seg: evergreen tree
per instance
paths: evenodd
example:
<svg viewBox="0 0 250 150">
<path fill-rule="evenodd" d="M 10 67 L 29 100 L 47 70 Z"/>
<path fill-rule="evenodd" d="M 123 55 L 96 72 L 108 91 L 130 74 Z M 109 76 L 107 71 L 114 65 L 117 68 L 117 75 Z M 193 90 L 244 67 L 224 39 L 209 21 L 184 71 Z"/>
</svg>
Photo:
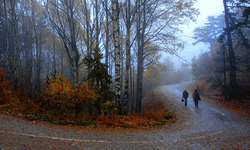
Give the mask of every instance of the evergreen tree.
<svg viewBox="0 0 250 150">
<path fill-rule="evenodd" d="M 101 115 L 101 110 L 103 109 L 107 109 L 107 107 L 111 107 L 113 106 L 112 99 L 115 95 L 115 93 L 114 93 L 109 90 L 109 85 L 113 82 L 111 81 L 112 77 L 112 76 L 108 74 L 107 65 L 101 62 L 101 60 L 103 57 L 103 55 L 101 53 L 99 48 L 95 48 L 93 53 L 94 57 L 88 58 L 89 57 L 84 58 L 84 62 L 88 68 L 91 68 L 91 70 L 86 79 L 86 80 L 91 82 L 91 85 L 93 85 L 97 91 L 98 95 L 98 97 L 92 104 L 97 110 L 98 111 L 98 115 Z"/>
<path fill-rule="evenodd" d="M 208 44 L 210 44 L 210 48 L 214 47 L 216 44 L 217 40 L 219 36 L 223 31 L 224 26 L 225 22 L 224 15 L 220 15 L 216 17 L 212 16 L 208 16 L 207 18 L 207 22 L 204 26 L 195 28 L 194 33 L 194 39 L 196 40 L 193 44 L 195 45 L 201 42 Z"/>
</svg>

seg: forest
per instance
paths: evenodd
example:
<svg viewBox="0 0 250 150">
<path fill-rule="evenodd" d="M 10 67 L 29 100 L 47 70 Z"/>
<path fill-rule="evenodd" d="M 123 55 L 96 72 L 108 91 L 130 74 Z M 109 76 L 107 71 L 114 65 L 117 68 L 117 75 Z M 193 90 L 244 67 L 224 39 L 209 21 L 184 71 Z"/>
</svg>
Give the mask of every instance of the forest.
<svg viewBox="0 0 250 150">
<path fill-rule="evenodd" d="M 223 0 L 224 10 L 223 14 L 216 16 L 209 16 L 204 26 L 198 27 L 194 30 L 194 38 L 195 40 L 194 45 L 201 42 L 205 43 L 209 45 L 209 50 L 200 54 L 199 57 L 193 57 L 191 64 L 193 77 L 196 82 L 193 86 L 198 89 L 201 93 L 207 97 L 212 98 L 216 101 L 222 103 L 228 103 L 225 105 L 237 105 L 233 106 L 246 110 L 249 110 L 250 80 L 249 76 L 250 70 L 249 53 L 250 55 L 249 47 L 250 49 L 249 40 L 249 7 L 250 1 L 246 0 L 229 0 L 231 1 Z"/>
<path fill-rule="evenodd" d="M 212 16 L 208 17 L 205 26 L 196 28 L 194 34 L 195 44 L 202 42 L 209 44 L 210 48 L 209 52 L 202 53 L 198 58 L 194 57 L 189 68 L 185 64 L 176 71 L 173 67 L 173 62 L 168 58 L 163 59 L 163 54 L 177 56 L 180 51 L 184 49 L 184 44 L 178 33 L 183 32 L 180 26 L 196 20 L 200 12 L 194 6 L 196 0 L 86 0 L 0 0 L 0 90 L 2 96 L 0 100 L 1 110 L 18 115 L 25 114 L 27 118 L 55 118 L 61 120 L 73 120 L 85 118 L 89 119 L 91 116 L 124 115 L 142 114 L 143 97 L 154 88 L 160 85 L 172 84 L 193 79 L 203 95 L 210 95 L 204 90 L 207 85 L 209 89 L 221 91 L 226 99 L 249 100 L 249 74 L 250 70 L 248 32 L 249 0 L 224 0 L 225 13 L 216 17 Z M 147 100 L 147 104 L 155 102 Z"/>
<path fill-rule="evenodd" d="M 80 0 L 0 0 L 0 37 L 1 91 L 2 96 L 0 102 L 5 111 L 14 113 L 27 114 L 32 117 L 69 118 L 74 120 L 84 113 L 86 116 L 116 114 L 123 115 L 136 113 L 140 114 L 142 110 L 142 99 L 148 91 L 160 84 L 162 77 L 161 72 L 168 72 L 172 78 L 165 82 L 181 81 L 182 76 L 174 80 L 176 71 L 173 70 L 173 64 L 166 58 L 166 64 L 160 62 L 163 53 L 175 55 L 184 47 L 180 38 L 173 33 L 181 32 L 179 26 L 195 20 L 199 12 L 193 7 L 195 0 L 171 0 L 171 2 L 163 0 Z"/>
</svg>

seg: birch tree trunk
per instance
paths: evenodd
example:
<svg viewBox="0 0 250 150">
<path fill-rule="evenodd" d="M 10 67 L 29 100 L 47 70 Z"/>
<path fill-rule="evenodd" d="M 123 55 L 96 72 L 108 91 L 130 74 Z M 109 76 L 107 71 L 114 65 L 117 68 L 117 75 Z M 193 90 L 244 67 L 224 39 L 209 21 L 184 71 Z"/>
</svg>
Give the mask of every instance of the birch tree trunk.
<svg viewBox="0 0 250 150">
<path fill-rule="evenodd" d="M 113 36 L 114 42 L 115 60 L 115 85 L 116 97 L 116 101 L 118 105 L 119 113 L 120 114 L 122 113 L 121 102 L 121 84 L 120 67 L 120 38 L 119 21 L 119 5 L 118 0 L 112 0 L 112 10 L 113 28 Z"/>
<path fill-rule="evenodd" d="M 124 97 L 124 105 L 125 107 L 123 108 L 126 108 L 127 105 L 129 100 L 129 78 L 130 68 L 131 60 L 130 56 L 131 58 L 130 54 L 131 56 L 130 51 L 130 30 L 127 30 L 126 39 L 126 62 L 125 77 L 125 82 Z"/>
</svg>

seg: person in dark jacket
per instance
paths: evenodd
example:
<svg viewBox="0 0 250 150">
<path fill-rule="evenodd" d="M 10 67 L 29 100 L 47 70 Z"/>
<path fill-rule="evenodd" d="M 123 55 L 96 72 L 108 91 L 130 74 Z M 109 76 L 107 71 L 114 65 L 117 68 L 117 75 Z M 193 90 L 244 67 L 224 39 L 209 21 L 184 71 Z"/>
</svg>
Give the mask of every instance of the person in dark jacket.
<svg viewBox="0 0 250 150">
<path fill-rule="evenodd" d="M 195 107 L 198 107 L 198 102 L 200 99 L 201 101 L 200 96 L 197 90 L 195 90 L 193 94 L 193 99 L 195 103 Z"/>
<path fill-rule="evenodd" d="M 182 98 L 184 99 L 185 106 L 187 106 L 187 99 L 189 95 L 187 91 L 185 90 L 184 90 Z"/>
</svg>

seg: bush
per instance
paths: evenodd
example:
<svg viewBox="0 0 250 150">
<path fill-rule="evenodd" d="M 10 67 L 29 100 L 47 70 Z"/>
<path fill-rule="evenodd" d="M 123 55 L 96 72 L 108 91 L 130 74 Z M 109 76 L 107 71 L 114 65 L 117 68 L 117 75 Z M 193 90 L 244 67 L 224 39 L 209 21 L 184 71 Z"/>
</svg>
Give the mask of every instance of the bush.
<svg viewBox="0 0 250 150">
<path fill-rule="evenodd" d="M 10 85 L 11 80 L 6 80 L 5 77 L 6 76 L 8 75 L 2 71 L 4 70 L 1 68 L 0 69 L 0 95 L 1 93 L 0 100 L 0 104 L 4 104 L 10 100 L 10 98 L 11 92 L 9 88 L 9 83 Z"/>
<path fill-rule="evenodd" d="M 90 90 L 88 87 L 88 83 L 85 83 L 83 81 L 80 85 L 76 85 L 76 87 L 73 87 L 71 83 L 62 75 L 64 74 L 60 74 L 54 73 L 51 78 L 48 78 L 41 95 L 41 104 L 46 111 L 50 111 L 52 116 L 62 118 L 68 118 L 73 117 L 73 113 L 75 113 L 75 109 L 77 104 L 86 105 L 88 104 L 90 99 L 98 97 L 97 96 L 94 90 Z"/>
</svg>

